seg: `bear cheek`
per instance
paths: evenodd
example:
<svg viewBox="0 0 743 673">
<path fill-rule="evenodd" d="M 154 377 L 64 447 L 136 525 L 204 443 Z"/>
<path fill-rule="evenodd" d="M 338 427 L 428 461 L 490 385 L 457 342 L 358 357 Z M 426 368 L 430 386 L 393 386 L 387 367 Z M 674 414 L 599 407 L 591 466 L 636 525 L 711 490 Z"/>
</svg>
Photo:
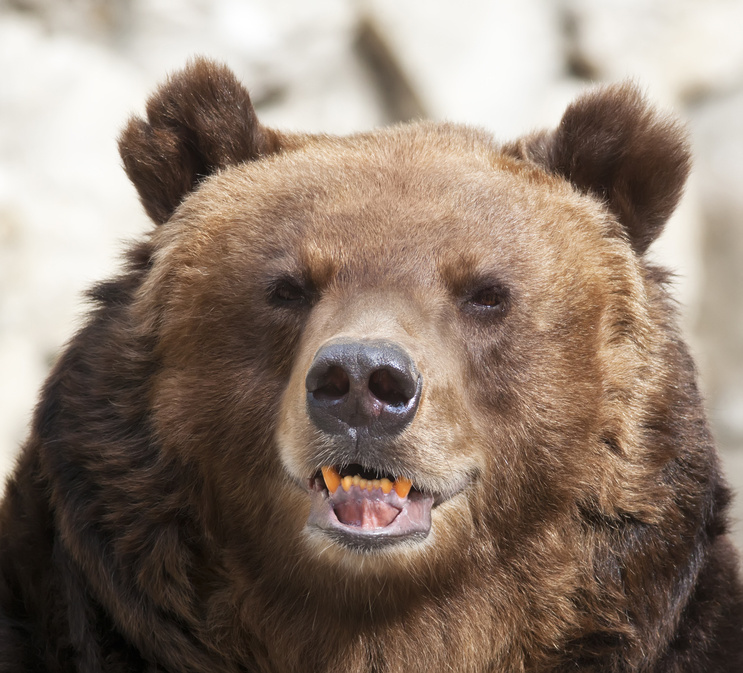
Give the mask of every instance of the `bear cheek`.
<svg viewBox="0 0 743 673">
<path fill-rule="evenodd" d="M 299 358 L 295 363 L 280 405 L 276 433 L 276 441 L 280 459 L 286 469 L 295 480 L 302 481 L 308 478 L 318 467 L 312 463 L 310 445 L 317 434 L 310 421 L 306 411 L 305 373 L 312 359 L 306 356 Z"/>
<path fill-rule="evenodd" d="M 450 353 L 433 352 L 424 360 L 431 366 L 424 368 L 423 375 L 427 383 L 424 387 L 418 415 L 406 436 L 407 443 L 415 450 L 417 463 L 425 465 L 426 473 L 435 479 L 443 481 L 464 481 L 485 468 L 488 452 L 486 434 L 478 429 L 478 415 L 473 412 L 474 407 L 464 365 Z"/>
</svg>

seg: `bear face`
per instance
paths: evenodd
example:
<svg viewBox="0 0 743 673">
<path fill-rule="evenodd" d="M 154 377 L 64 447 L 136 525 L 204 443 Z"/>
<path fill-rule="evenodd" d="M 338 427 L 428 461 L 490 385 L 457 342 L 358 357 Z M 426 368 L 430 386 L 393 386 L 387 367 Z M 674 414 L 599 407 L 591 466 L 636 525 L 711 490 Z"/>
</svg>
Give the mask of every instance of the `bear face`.
<svg viewBox="0 0 743 673">
<path fill-rule="evenodd" d="M 199 59 L 169 81 L 148 103 L 146 120 L 133 119 L 119 141 L 125 167 L 157 229 L 130 253 L 124 275 L 93 290 L 97 308 L 51 374 L 0 519 L 3 571 L 0 634 L 20 662 L 41 641 L 50 653 L 69 642 L 67 660 L 106 670 L 143 670 L 152 663 L 173 671 L 395 671 L 728 670 L 742 659 L 743 600 L 723 522 L 726 498 L 688 355 L 676 329 L 663 273 L 643 258 L 680 196 L 690 160 L 684 133 L 626 85 L 598 90 L 571 105 L 557 129 L 501 145 L 486 133 L 453 124 L 417 123 L 343 138 L 280 133 L 258 123 L 247 94 L 227 69 Z M 44 601 L 27 588 L 40 577 L 63 588 Z M 36 634 L 30 645 L 4 624 L 20 624 Z M 10 559 L 40 558 L 30 571 Z"/>
<path fill-rule="evenodd" d="M 160 435 L 176 451 L 198 454 L 218 485 L 245 479 L 232 493 L 244 497 L 266 482 L 265 500 L 273 496 L 295 513 L 291 536 L 307 524 L 308 488 L 313 499 L 324 465 L 345 473 L 351 465 L 392 481 L 401 476 L 413 481 L 412 499 L 425 495 L 423 519 L 441 521 L 434 535 L 461 547 L 461 516 L 472 517 L 464 493 L 495 492 L 506 494 L 519 480 L 553 482 L 555 504 L 573 501 L 564 491 L 565 477 L 555 473 L 562 460 L 571 475 L 585 459 L 585 447 L 600 443 L 605 374 L 599 345 L 611 326 L 612 293 L 632 294 L 632 285 L 641 283 L 636 265 L 614 223 L 591 200 L 579 197 L 565 183 L 507 157 L 497 159 L 492 141 L 462 128 L 425 126 L 336 143 L 331 154 L 324 145 L 303 149 L 302 157 L 282 156 L 225 170 L 192 195 L 168 224 L 141 310 L 148 317 L 160 306 L 162 366 L 154 391 Z M 335 527 L 335 517 L 326 511 L 330 521 L 317 527 L 349 537 L 340 544 L 380 552 L 383 540 L 399 538 L 381 526 L 370 530 Z M 415 378 L 403 404 L 381 402 L 364 383 L 375 372 Z M 369 358 L 371 370 L 357 373 L 353 391 L 322 394 L 323 377 L 336 367 L 348 388 L 357 359 Z M 501 536 L 520 508 L 503 500 Z M 476 142 L 476 156 L 457 157 L 451 147 Z M 324 408 L 354 403 L 355 421 Z M 258 416 L 266 427 L 261 433 L 242 426 Z M 203 380 L 212 380 L 225 392 L 206 395 Z M 323 353 L 345 344 L 322 370 Z M 270 448 L 250 446 L 257 433 Z M 605 269 L 612 268 L 622 281 L 612 284 Z M 256 203 L 243 197 L 247 189 L 260 195 Z M 249 513 L 253 508 L 243 501 L 234 507 Z M 318 382 L 308 382 L 319 363 Z M 312 520 L 323 515 L 318 501 Z"/>
<path fill-rule="evenodd" d="M 162 369 L 154 386 L 159 434 L 176 451 L 197 454 L 216 485 L 229 484 L 237 520 L 256 507 L 245 496 L 267 486 L 260 498 L 284 508 L 292 523 L 288 538 L 309 537 L 325 549 L 328 535 L 343 547 L 383 553 L 384 542 L 422 541 L 435 531 L 425 548 L 448 542 L 446 559 L 470 537 L 461 521 L 498 513 L 497 536 L 503 538 L 521 516 L 545 520 L 545 512 L 505 495 L 517 488 L 550 511 L 568 508 L 589 477 L 584 475 L 587 447 L 606 453 L 602 432 L 621 433 L 608 427 L 607 389 L 623 385 L 608 378 L 613 359 L 622 358 L 625 376 L 636 378 L 647 363 L 631 351 L 640 334 L 612 335 L 618 317 L 634 326 L 648 322 L 649 307 L 634 298 L 644 281 L 621 228 L 592 199 L 577 195 L 567 182 L 501 153 L 489 137 L 460 127 L 423 124 L 360 137 L 304 142 L 302 150 L 224 169 L 188 197 L 163 231 L 159 254 L 145 289 L 144 316 L 159 314 Z M 411 495 L 365 494 L 358 487 L 330 494 L 321 476 L 324 466 L 336 474 L 412 482 Z M 383 401 L 371 392 L 370 376 L 409 377 L 411 389 L 401 403 Z M 369 521 L 343 525 L 338 509 L 367 509 Z M 627 507 L 652 509 L 657 487 L 648 484 L 647 503 L 636 500 Z M 329 392 L 333 371 L 353 390 Z M 394 518 L 389 526 L 374 524 L 376 510 Z M 491 493 L 505 494 L 496 507 L 484 505 Z M 223 393 L 204 393 L 212 378 Z M 242 427 L 258 416 L 264 429 Z M 415 544 L 388 553 L 415 554 Z M 351 405 L 354 420 L 343 417 L 342 407 Z M 617 302 L 616 295 L 633 297 L 633 302 Z M 348 374 L 354 366 L 371 370 Z"/>
<path fill-rule="evenodd" d="M 152 273 L 158 288 L 147 299 L 165 305 L 161 319 L 163 366 L 156 389 L 164 440 L 185 452 L 190 436 L 195 447 L 214 447 L 203 463 L 211 470 L 224 463 L 225 474 L 213 476 L 216 484 L 228 483 L 242 473 L 245 461 L 263 465 L 271 482 L 266 494 L 283 492 L 290 482 L 305 489 L 327 464 L 343 472 L 352 464 L 390 479 L 404 474 L 414 482 L 414 493 L 427 493 L 440 506 L 484 474 L 507 480 L 531 471 L 487 464 L 517 455 L 514 440 L 533 413 L 516 407 L 538 407 L 547 390 L 560 390 L 561 424 L 581 429 L 571 441 L 580 447 L 595 440 L 600 390 L 593 346 L 582 337 L 555 343 L 554 330 L 581 335 L 600 319 L 590 309 L 608 303 L 600 281 L 587 272 L 564 278 L 563 266 L 579 269 L 603 244 L 607 255 L 622 256 L 608 219 L 589 202 L 580 203 L 561 181 L 547 178 L 538 199 L 525 193 L 516 160 L 502 160 L 499 172 L 493 167 L 490 142 L 459 129 L 423 129 L 415 139 L 408 130 L 388 137 L 338 143 L 328 162 L 326 149 L 287 160 L 283 157 L 229 169 L 204 185 L 167 225 L 163 277 L 157 262 Z M 414 412 L 405 424 L 369 433 L 364 420 L 328 430 L 312 411 L 306 379 L 321 350 L 339 341 L 381 345 L 378 358 L 395 360 L 384 351 L 397 348 L 409 362 L 420 386 Z M 234 427 L 237 419 L 253 419 L 260 404 L 260 419 L 276 432 L 254 457 L 244 438 L 256 432 L 235 428 L 237 442 L 202 433 Z M 477 140 L 483 147 L 480 162 L 452 159 L 449 144 Z M 566 263 L 559 243 L 580 220 L 587 226 L 582 247 L 574 234 L 575 258 Z M 537 454 L 556 421 L 537 418 L 529 442 Z M 190 378 L 209 371 L 233 400 L 204 394 L 204 384 Z M 306 523 L 306 492 L 278 498 L 286 504 L 299 500 L 293 529 Z M 507 374 L 509 369 L 533 380 L 534 399 L 527 399 Z M 261 194 L 260 209 L 239 196 L 227 210 L 225 194 L 244 194 L 247 184 Z M 237 493 L 245 494 L 257 488 L 251 467 Z M 550 359 L 570 361 L 571 381 L 555 381 L 565 369 Z M 369 540 L 371 549 L 388 535 L 377 529 Z M 217 217 L 202 204 L 213 199 L 219 205 Z M 267 228 L 264 224 L 279 212 L 282 220 Z M 496 387 L 487 370 L 501 370 Z M 418 165 L 422 155 L 431 166 L 427 172 Z M 568 216 L 553 222 L 555 208 Z M 567 319 L 588 322 L 568 328 Z M 194 400 L 184 400 L 184 391 L 193 391 Z M 582 310 L 564 311 L 569 302 Z M 243 502 L 236 509 L 253 510 Z M 539 255 L 528 254 L 539 244 Z"/>
</svg>

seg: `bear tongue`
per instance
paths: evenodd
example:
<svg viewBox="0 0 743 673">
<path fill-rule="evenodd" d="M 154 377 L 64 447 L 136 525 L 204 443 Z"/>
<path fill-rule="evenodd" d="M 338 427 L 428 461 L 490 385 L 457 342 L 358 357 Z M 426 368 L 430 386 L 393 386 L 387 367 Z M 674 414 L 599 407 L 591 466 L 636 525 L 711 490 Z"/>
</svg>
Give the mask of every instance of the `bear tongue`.
<svg viewBox="0 0 743 673">
<path fill-rule="evenodd" d="M 399 509 L 381 500 L 366 498 L 362 497 L 335 504 L 334 509 L 336 516 L 340 522 L 346 525 L 359 527 L 364 530 L 371 530 L 385 527 L 392 523 L 399 513 Z"/>
</svg>

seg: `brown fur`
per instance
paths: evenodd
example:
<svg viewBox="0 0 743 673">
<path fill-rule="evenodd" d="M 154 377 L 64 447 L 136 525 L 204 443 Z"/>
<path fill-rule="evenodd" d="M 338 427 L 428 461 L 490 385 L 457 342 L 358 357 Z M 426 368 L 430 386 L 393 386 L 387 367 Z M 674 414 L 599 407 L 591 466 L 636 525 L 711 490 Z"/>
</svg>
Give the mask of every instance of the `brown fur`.
<svg viewBox="0 0 743 673">
<path fill-rule="evenodd" d="M 94 289 L 90 321 L 68 346 L 44 387 L 31 434 L 8 486 L 0 518 L 0 671 L 353 672 L 470 671 L 732 672 L 743 669 L 743 596 L 724 518 L 728 498 L 697 391 L 694 368 L 677 330 L 664 274 L 641 257 L 676 205 L 688 171 L 689 153 L 682 130 L 653 111 L 631 86 L 603 88 L 572 104 L 558 129 L 499 147 L 486 133 L 454 125 L 418 123 L 345 138 L 281 134 L 258 125 L 247 94 L 226 68 L 196 60 L 150 99 L 147 121 L 133 119 L 120 140 L 125 166 L 157 228 L 130 252 L 123 275 Z M 313 427 L 306 408 L 305 376 L 319 348 L 340 335 L 352 340 L 390 339 L 410 354 L 424 382 L 419 405 L 410 426 L 384 440 L 351 447 Z M 304 483 L 324 464 L 357 462 L 410 476 L 419 489 L 453 496 L 434 508 L 428 538 L 369 551 L 350 549 L 306 527 L 310 501 Z"/>
</svg>

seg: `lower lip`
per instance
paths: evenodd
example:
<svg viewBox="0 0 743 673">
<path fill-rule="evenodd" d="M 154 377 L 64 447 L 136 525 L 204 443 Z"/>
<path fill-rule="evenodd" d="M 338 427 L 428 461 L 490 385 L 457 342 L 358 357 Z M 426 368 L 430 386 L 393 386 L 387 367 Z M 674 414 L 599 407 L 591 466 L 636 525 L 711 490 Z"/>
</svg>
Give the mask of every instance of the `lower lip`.
<svg viewBox="0 0 743 673">
<path fill-rule="evenodd" d="M 338 517 L 334 506 L 333 497 L 326 490 L 318 491 L 312 490 L 311 495 L 311 509 L 307 523 L 308 527 L 318 529 L 343 546 L 362 551 L 371 551 L 396 543 L 423 540 L 429 535 L 431 524 L 431 509 L 433 505 L 433 497 L 413 491 L 407 498 L 391 503 L 391 507 L 398 510 L 387 525 L 375 527 L 363 527 L 342 522 Z M 341 500 L 348 500 L 347 495 L 336 492 Z"/>
</svg>

